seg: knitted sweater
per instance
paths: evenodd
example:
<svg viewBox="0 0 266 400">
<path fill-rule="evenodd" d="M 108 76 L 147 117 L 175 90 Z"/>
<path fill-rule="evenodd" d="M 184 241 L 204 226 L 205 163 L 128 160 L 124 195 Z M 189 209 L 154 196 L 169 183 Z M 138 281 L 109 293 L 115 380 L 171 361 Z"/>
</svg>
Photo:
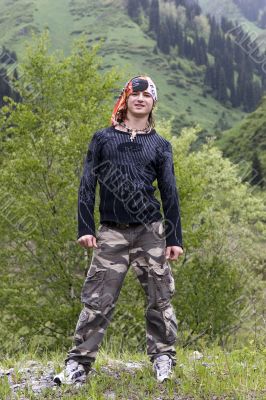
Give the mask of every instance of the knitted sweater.
<svg viewBox="0 0 266 400">
<path fill-rule="evenodd" d="M 163 219 L 160 209 L 160 203 L 154 195 L 156 188 L 152 183 L 157 179 L 163 209 L 165 230 L 166 246 L 176 245 L 182 247 L 182 235 L 178 193 L 176 185 L 171 144 L 153 129 L 150 133 L 142 134 L 137 134 L 133 141 L 130 140 L 130 135 L 111 126 L 95 132 L 89 145 L 79 188 L 78 201 L 78 238 L 86 234 L 95 235 L 94 211 L 97 180 L 100 186 L 100 203 L 99 207 L 100 217 L 100 223 L 107 221 L 113 221 L 121 223 L 137 222 L 145 224 Z"/>
</svg>

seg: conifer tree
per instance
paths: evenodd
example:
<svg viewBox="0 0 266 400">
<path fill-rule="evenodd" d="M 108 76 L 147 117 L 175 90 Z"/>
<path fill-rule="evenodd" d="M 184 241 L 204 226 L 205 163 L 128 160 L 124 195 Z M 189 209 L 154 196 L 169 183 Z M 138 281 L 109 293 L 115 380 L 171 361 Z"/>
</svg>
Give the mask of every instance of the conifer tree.
<svg viewBox="0 0 266 400">
<path fill-rule="evenodd" d="M 217 94 L 217 100 L 218 100 L 223 103 L 225 103 L 227 100 L 228 99 L 226 87 L 226 80 L 225 73 L 223 67 L 220 67 L 218 74 Z"/>
<path fill-rule="evenodd" d="M 164 22 L 163 21 L 160 25 L 160 28 L 158 38 L 158 46 L 161 51 L 166 54 L 169 54 L 170 52 L 170 36 L 168 27 L 166 23 Z"/>
<path fill-rule="evenodd" d="M 152 0 L 150 8 L 149 19 L 149 30 L 154 32 L 157 34 L 159 33 L 160 27 L 160 20 L 159 1 L 157 0 Z"/>
<path fill-rule="evenodd" d="M 256 150 L 253 152 L 252 161 L 252 184 L 255 185 L 259 185 L 262 189 L 264 185 L 264 182 L 262 168 L 260 159 L 259 159 L 257 151 Z"/>
<path fill-rule="evenodd" d="M 141 0 L 128 0 L 127 7 L 128 14 L 133 21 L 138 22 L 139 17 L 140 13 Z"/>
</svg>

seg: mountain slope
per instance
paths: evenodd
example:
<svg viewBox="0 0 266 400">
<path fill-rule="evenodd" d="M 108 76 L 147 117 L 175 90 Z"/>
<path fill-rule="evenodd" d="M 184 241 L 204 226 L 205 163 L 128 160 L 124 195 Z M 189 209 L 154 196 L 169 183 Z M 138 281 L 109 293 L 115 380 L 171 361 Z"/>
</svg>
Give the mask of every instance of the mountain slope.
<svg viewBox="0 0 266 400">
<path fill-rule="evenodd" d="M 237 24 L 242 24 L 245 29 L 244 30 L 256 36 L 258 40 L 261 45 L 261 50 L 266 49 L 266 29 L 261 29 L 256 23 L 251 21 L 246 18 L 244 14 L 242 9 L 232 0 L 222 0 L 224 1 L 216 0 L 199 0 L 199 4 L 204 14 L 210 14 L 215 16 L 219 20 L 223 16 L 232 21 L 237 21 Z"/>
<path fill-rule="evenodd" d="M 202 96 L 204 70 L 203 66 L 196 66 L 195 63 L 182 58 L 176 58 L 176 62 L 171 64 L 167 57 L 161 54 L 154 54 L 155 41 L 144 33 L 138 25 L 129 18 L 124 8 L 124 0 L 91 0 L 87 2 L 83 0 L 72 0 L 66 5 L 65 0 L 32 0 L 8 1 L 0 0 L 0 5 L 5 16 L 0 21 L 0 27 L 5 33 L 0 43 L 17 52 L 19 61 L 24 54 L 25 43 L 30 37 L 30 29 L 40 33 L 45 27 L 49 28 L 53 49 L 60 48 L 68 54 L 73 40 L 83 32 L 88 38 L 88 43 L 94 43 L 103 37 L 104 43 L 101 52 L 104 58 L 104 68 L 117 67 L 121 73 L 121 86 L 130 76 L 134 76 L 140 73 L 146 73 L 152 76 L 158 86 L 159 97 L 158 110 L 158 116 L 167 118 L 174 116 L 177 129 L 183 126 L 198 123 L 211 134 L 218 120 L 225 114 L 228 125 L 232 126 L 243 117 L 244 113 L 239 110 L 223 106 L 210 95 Z"/>
<path fill-rule="evenodd" d="M 266 96 L 264 96 L 257 110 L 250 114 L 241 122 L 228 131 L 224 131 L 221 138 L 216 141 L 217 145 L 223 150 L 224 154 L 232 159 L 236 163 L 241 164 L 243 173 L 246 179 L 258 184 L 260 186 L 265 188 L 266 178 L 266 116 L 265 112 L 266 104 Z"/>
</svg>

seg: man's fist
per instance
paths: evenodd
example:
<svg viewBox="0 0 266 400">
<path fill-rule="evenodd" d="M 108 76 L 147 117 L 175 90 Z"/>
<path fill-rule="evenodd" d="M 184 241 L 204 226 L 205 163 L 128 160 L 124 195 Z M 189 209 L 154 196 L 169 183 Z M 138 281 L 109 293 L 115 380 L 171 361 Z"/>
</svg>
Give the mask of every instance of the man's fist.
<svg viewBox="0 0 266 400">
<path fill-rule="evenodd" d="M 175 260 L 177 260 L 178 257 L 183 254 L 183 249 L 179 246 L 168 246 L 167 248 L 166 246 L 165 256 L 166 254 L 166 259 Z"/>
<path fill-rule="evenodd" d="M 94 247 L 98 248 L 97 244 L 96 243 L 96 237 L 95 237 L 92 235 L 83 235 L 85 236 L 81 236 L 77 241 L 82 247 L 89 248 Z"/>
</svg>

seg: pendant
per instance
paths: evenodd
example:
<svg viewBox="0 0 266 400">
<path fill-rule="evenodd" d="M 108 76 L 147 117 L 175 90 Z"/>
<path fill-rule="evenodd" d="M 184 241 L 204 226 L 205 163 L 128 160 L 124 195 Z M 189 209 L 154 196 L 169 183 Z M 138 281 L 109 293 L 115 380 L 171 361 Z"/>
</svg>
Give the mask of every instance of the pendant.
<svg viewBox="0 0 266 400">
<path fill-rule="evenodd" d="M 132 130 L 130 138 L 131 142 L 132 141 L 135 139 L 137 131 L 136 130 Z"/>
</svg>

